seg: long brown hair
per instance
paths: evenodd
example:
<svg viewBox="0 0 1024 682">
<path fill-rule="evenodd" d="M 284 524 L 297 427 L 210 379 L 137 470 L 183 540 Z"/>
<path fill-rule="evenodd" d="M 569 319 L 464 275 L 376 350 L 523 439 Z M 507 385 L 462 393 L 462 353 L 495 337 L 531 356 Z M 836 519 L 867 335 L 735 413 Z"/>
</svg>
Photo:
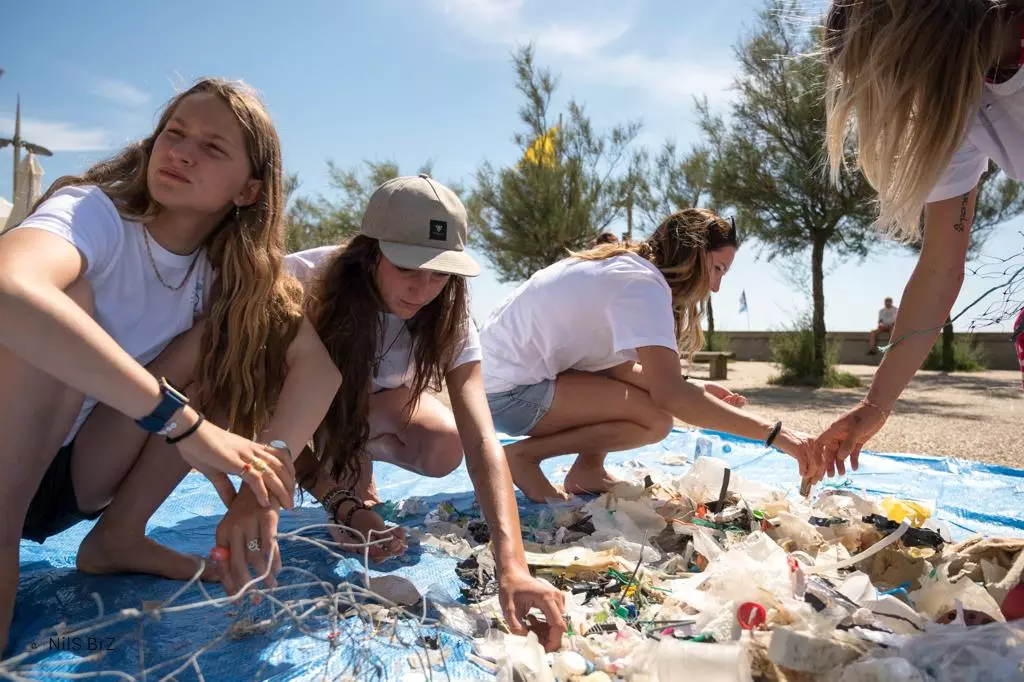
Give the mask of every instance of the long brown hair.
<svg viewBox="0 0 1024 682">
<path fill-rule="evenodd" d="M 280 142 L 272 121 L 256 93 L 245 84 L 206 77 L 168 102 L 153 133 L 144 139 L 131 144 L 110 159 L 98 163 L 79 176 L 65 176 L 55 181 L 40 202 L 64 186 L 94 184 L 104 191 L 124 219 L 144 223 L 156 217 L 163 208 L 152 198 L 147 185 L 147 168 L 156 139 L 182 100 L 196 93 L 214 93 L 233 111 L 241 128 L 253 177 L 263 184 L 257 202 L 231 211 L 205 241 L 210 263 L 217 273 L 197 371 L 198 389 L 196 403 L 226 419 L 229 430 L 253 439 L 264 429 L 284 381 L 287 348 L 296 335 L 302 319 L 301 288 L 295 279 L 283 273 L 284 237 Z"/>
<path fill-rule="evenodd" d="M 728 246 L 738 247 L 739 243 L 735 225 L 706 209 L 688 208 L 676 212 L 665 218 L 648 239 L 639 243 L 617 242 L 602 244 L 572 256 L 586 260 L 602 260 L 627 253 L 634 253 L 653 263 L 665 278 L 672 293 L 672 302 L 676 336 L 681 354 L 690 356 L 701 349 L 704 340 L 700 320 L 710 294 L 711 278 L 711 251 Z"/>
<path fill-rule="evenodd" d="M 1020 0 L 832 0 L 825 22 L 823 53 L 828 69 L 826 106 L 827 116 L 827 148 L 832 179 L 838 183 L 847 137 L 856 137 L 857 164 L 879 195 L 879 227 L 898 238 L 913 241 L 920 239 L 919 217 L 931 190 L 938 183 L 979 110 L 987 69 L 999 58 L 1001 29 L 1024 5 Z"/>
<path fill-rule="evenodd" d="M 383 302 L 377 286 L 375 273 L 381 253 L 377 239 L 359 235 L 346 242 L 325 264 L 310 287 L 308 306 L 309 316 L 328 352 L 344 378 L 317 435 L 316 442 L 321 467 L 328 466 L 331 478 L 355 483 L 361 472 L 360 459 L 367 443 L 369 432 L 369 401 L 372 388 L 371 368 L 380 360 Z M 405 322 L 413 347 L 414 376 L 411 387 L 410 414 L 424 390 L 440 391 L 444 376 L 455 359 L 468 330 L 468 287 L 463 277 L 451 276 L 438 296 Z"/>
</svg>

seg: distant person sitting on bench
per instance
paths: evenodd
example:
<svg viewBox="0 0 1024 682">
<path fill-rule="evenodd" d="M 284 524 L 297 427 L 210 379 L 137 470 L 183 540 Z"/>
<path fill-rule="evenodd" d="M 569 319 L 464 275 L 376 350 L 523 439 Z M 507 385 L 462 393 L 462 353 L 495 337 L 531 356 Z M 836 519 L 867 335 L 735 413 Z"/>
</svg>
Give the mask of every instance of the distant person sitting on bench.
<svg viewBox="0 0 1024 682">
<path fill-rule="evenodd" d="M 898 311 L 898 307 L 893 306 L 893 298 L 887 297 L 884 301 L 884 307 L 878 311 L 878 323 L 876 328 L 869 333 L 869 349 L 868 354 L 876 354 L 878 351 L 876 340 L 878 333 L 883 332 L 889 333 L 893 329 Z"/>
</svg>

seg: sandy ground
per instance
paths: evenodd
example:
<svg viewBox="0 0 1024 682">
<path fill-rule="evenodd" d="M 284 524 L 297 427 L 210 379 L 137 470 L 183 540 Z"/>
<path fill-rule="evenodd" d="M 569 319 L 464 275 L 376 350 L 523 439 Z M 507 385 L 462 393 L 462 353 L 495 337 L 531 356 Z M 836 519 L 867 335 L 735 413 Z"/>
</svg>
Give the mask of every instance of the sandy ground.
<svg viewBox="0 0 1024 682">
<path fill-rule="evenodd" d="M 945 375 L 937 372 L 919 372 L 902 396 L 887 423 L 868 445 L 868 449 L 887 452 L 908 452 L 973 459 L 1024 469 L 1024 395 L 1021 391 L 1021 372 L 992 370 L 978 373 L 958 373 Z M 781 419 L 790 426 L 816 434 L 865 395 L 875 369 L 871 366 L 845 365 L 840 368 L 861 378 L 863 387 L 856 389 L 819 389 L 771 386 L 766 382 L 777 371 L 772 363 L 732 362 L 729 366 L 729 379 L 720 383 L 748 398 L 748 409 L 773 419 Z M 695 378 L 706 378 L 708 365 L 696 365 Z"/>
</svg>

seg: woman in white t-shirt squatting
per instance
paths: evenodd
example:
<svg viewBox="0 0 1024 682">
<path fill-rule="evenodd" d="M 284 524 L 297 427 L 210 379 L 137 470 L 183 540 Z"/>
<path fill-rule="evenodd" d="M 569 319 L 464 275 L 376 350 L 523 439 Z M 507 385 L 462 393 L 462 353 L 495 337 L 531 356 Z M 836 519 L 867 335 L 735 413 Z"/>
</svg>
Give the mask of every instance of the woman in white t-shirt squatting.
<svg viewBox="0 0 1024 682">
<path fill-rule="evenodd" d="M 907 3 L 884 0 L 836 0 L 827 12 L 823 55 L 828 66 L 827 145 L 833 176 L 837 179 L 845 158 L 844 148 L 855 121 L 857 164 L 879 195 L 879 225 L 897 238 L 924 242 L 916 266 L 904 290 L 889 349 L 884 356 L 865 399 L 834 421 L 817 440 L 828 474 L 845 474 L 845 459 L 856 469 L 861 448 L 881 429 L 899 397 L 928 354 L 961 289 L 980 177 L 992 159 L 1009 177 L 1024 179 L 1024 58 L 1024 2 L 1005 0 L 915 0 Z"/>
<path fill-rule="evenodd" d="M 796 458 L 804 475 L 813 446 L 807 437 L 737 409 L 745 401 L 717 384 L 689 380 L 680 372 L 680 357 L 699 350 L 704 343 L 700 323 L 703 305 L 731 266 L 738 244 L 735 225 L 704 209 L 685 209 L 666 218 L 648 240 L 635 244 L 604 243 L 538 271 L 493 311 L 481 332 L 485 389 L 496 426 L 509 435 L 530 436 L 505 448 L 515 483 L 532 500 L 564 499 L 568 494 L 605 492 L 614 481 L 603 466 L 606 454 L 660 441 L 668 434 L 675 417 L 695 425 L 769 442 Z M 546 479 L 539 466 L 545 458 L 578 452 L 561 492 Z"/>
<path fill-rule="evenodd" d="M 153 134 L 77 176 L 58 179 L 31 215 L 0 237 L 0 452 L 0 650 L 5 646 L 18 580 L 19 539 L 40 542 L 82 520 L 101 517 L 78 549 L 77 566 L 90 573 L 139 572 L 186 580 L 197 572 L 197 561 L 145 538 L 145 522 L 193 466 L 209 476 L 229 509 L 216 537 L 231 551 L 231 570 L 220 571 L 226 587 L 237 586 L 249 563 L 261 574 L 275 545 L 269 530 L 279 507 L 293 507 L 294 471 L 288 450 L 309 440 L 340 383 L 340 376 L 301 310 L 301 290 L 291 277 L 281 277 L 284 249 L 279 141 L 271 120 L 256 95 L 240 84 L 206 78 L 168 103 Z M 236 494 L 225 473 L 240 474 L 246 485 Z M 211 423 L 222 419 L 230 431 Z"/>
<path fill-rule="evenodd" d="M 376 542 L 369 551 L 375 562 L 406 551 L 402 528 L 388 528 L 371 506 L 379 502 L 373 483 L 373 460 L 384 461 L 426 476 L 443 477 L 458 467 L 463 456 L 493 541 L 502 608 L 513 631 L 524 634 L 522 619 L 532 605 L 544 611 L 551 631 L 540 638 L 549 650 L 557 646 L 564 627 L 562 593 L 530 576 L 525 559 L 512 480 L 488 410 L 481 372 L 481 352 L 478 333 L 469 315 L 467 277 L 479 274 L 479 267 L 464 250 L 467 233 L 466 209 L 451 190 L 424 174 L 388 180 L 374 191 L 363 217 L 360 234 L 340 246 L 322 247 L 287 256 L 287 267 L 306 285 L 309 316 L 345 379 L 316 438 L 317 456 L 306 450 L 295 463 L 300 484 L 320 499 L 333 523 L 358 531 L 359 537 L 332 527 L 332 535 L 349 550 L 365 536 Z M 439 391 L 443 381 L 448 390 L 451 410 L 428 391 Z"/>
</svg>

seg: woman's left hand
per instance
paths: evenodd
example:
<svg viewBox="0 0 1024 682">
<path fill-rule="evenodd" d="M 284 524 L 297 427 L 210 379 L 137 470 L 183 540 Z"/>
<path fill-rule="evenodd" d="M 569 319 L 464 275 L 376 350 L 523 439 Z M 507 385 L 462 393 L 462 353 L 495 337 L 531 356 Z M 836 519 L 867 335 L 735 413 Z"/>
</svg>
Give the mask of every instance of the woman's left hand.
<svg viewBox="0 0 1024 682">
<path fill-rule="evenodd" d="M 264 580 L 267 587 L 276 587 L 276 576 L 281 568 L 280 553 L 276 538 L 280 510 L 275 504 L 269 508 L 261 506 L 255 495 L 248 486 L 243 486 L 218 526 L 215 534 L 217 547 L 228 550 L 228 559 L 218 562 L 218 572 L 226 591 L 233 596 L 255 576 L 248 570 L 250 565 L 258 577 L 267 574 Z"/>
<path fill-rule="evenodd" d="M 566 629 L 564 595 L 550 584 L 532 577 L 527 570 L 505 571 L 499 579 L 499 601 L 512 634 L 525 635 L 530 629 L 536 633 L 540 642 L 547 652 L 557 651 L 561 645 L 561 639 Z M 526 614 L 534 607 L 538 609 L 544 614 L 546 622 L 541 622 Z"/>
<path fill-rule="evenodd" d="M 704 385 L 706 392 L 734 407 L 742 407 L 746 405 L 747 400 L 744 396 L 734 393 L 722 385 L 712 382 L 705 382 Z"/>
</svg>

